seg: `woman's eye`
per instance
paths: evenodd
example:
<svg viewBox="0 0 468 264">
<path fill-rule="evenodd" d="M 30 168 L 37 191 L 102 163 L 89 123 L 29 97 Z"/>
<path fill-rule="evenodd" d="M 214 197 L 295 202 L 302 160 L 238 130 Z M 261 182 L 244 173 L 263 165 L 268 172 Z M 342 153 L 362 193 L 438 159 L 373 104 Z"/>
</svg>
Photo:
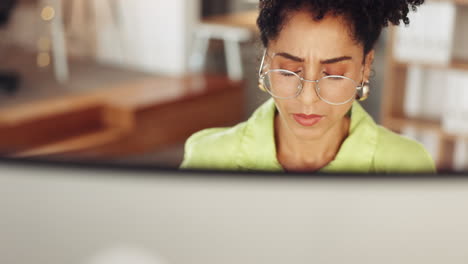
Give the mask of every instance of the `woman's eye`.
<svg viewBox="0 0 468 264">
<path fill-rule="evenodd" d="M 322 73 L 326 76 L 344 76 L 344 74 L 338 74 L 326 72 L 324 72 Z"/>
<path fill-rule="evenodd" d="M 283 76 L 288 76 L 286 77 L 292 76 L 296 76 L 291 72 L 281 72 L 282 77 Z M 297 74 L 301 72 L 299 71 L 297 72 L 293 72 Z"/>
<path fill-rule="evenodd" d="M 285 72 L 281 72 L 282 77 L 283 76 L 288 76 L 286 77 L 293 76 L 293 74 L 291 73 Z"/>
</svg>

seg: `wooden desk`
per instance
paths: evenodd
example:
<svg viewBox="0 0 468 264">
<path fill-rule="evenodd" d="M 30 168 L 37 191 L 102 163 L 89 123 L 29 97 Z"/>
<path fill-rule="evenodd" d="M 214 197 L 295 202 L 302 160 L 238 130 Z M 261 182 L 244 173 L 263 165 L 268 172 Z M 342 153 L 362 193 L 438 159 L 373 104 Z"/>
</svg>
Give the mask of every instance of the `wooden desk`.
<svg viewBox="0 0 468 264">
<path fill-rule="evenodd" d="M 243 119 L 244 103 L 244 83 L 230 81 L 226 76 L 209 76 L 204 75 L 181 78 L 150 78 L 135 82 L 125 83 L 119 86 L 84 95 L 55 98 L 31 104 L 14 107 L 0 111 L 0 154 L 19 157 L 46 156 L 74 157 L 87 159 L 121 157 L 149 152 L 172 144 L 184 142 L 193 132 L 209 127 L 233 125 Z"/>
</svg>

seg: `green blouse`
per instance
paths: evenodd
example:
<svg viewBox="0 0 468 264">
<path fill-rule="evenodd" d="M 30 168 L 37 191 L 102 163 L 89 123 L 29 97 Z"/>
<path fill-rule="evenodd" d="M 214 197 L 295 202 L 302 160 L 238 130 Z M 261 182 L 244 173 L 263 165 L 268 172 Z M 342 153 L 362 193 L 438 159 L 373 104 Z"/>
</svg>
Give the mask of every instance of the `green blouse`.
<svg viewBox="0 0 468 264">
<path fill-rule="evenodd" d="M 186 141 L 184 159 L 180 167 L 185 169 L 249 170 L 270 171 L 285 171 L 277 159 L 274 132 L 274 119 L 276 108 L 274 101 L 271 97 L 254 112 L 248 120 L 233 127 L 205 129 L 194 134 Z M 342 144 L 334 160 L 320 170 L 320 172 L 369 173 L 400 173 L 435 172 L 434 163 L 429 154 L 420 143 L 394 133 L 383 127 L 376 124 L 358 102 L 354 102 L 351 111 L 351 121 L 349 134 Z"/>
</svg>

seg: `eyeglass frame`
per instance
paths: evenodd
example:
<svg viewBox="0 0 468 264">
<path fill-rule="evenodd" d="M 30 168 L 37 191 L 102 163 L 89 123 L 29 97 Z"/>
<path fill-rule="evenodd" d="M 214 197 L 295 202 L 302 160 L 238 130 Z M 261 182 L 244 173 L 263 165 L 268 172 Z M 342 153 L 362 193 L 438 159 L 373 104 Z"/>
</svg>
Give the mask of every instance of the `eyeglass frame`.
<svg viewBox="0 0 468 264">
<path fill-rule="evenodd" d="M 343 105 L 348 103 L 354 99 L 356 95 L 359 90 L 363 89 L 365 81 L 363 80 L 360 86 L 358 82 L 348 77 L 340 75 L 328 75 L 316 80 L 308 80 L 300 76 L 296 73 L 288 70 L 282 69 L 273 69 L 269 70 L 264 73 L 262 73 L 264 66 L 265 62 L 265 58 L 267 54 L 267 49 L 265 49 L 264 52 L 258 74 L 259 74 L 259 79 L 262 83 L 267 74 L 271 72 L 286 72 L 292 74 L 300 79 L 300 85 L 297 94 L 291 97 L 280 97 L 273 94 L 269 89 L 264 89 L 272 96 L 279 99 L 292 99 L 298 97 L 301 93 L 304 87 L 303 82 L 310 82 L 315 83 L 315 89 L 316 93 L 320 100 L 332 105 Z M 321 80 L 331 78 L 337 78 L 337 77 L 346 79 L 352 81 L 356 85 L 356 89 L 354 94 L 349 99 L 344 102 L 340 103 L 333 103 L 323 98 L 320 94 L 320 89 L 318 84 Z"/>
</svg>

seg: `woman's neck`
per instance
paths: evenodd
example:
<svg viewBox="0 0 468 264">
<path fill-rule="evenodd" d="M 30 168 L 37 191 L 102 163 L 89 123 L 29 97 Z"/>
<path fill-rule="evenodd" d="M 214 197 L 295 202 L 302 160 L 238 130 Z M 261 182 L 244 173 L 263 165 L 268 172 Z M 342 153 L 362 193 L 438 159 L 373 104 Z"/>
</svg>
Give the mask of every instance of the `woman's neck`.
<svg viewBox="0 0 468 264">
<path fill-rule="evenodd" d="M 305 140 L 299 138 L 293 134 L 290 130 L 283 126 L 279 114 L 275 115 L 275 136 L 277 156 L 278 160 L 285 170 L 296 171 L 315 171 L 320 169 L 325 166 L 333 160 L 334 160 L 340 148 L 342 143 L 346 138 L 348 134 L 350 123 L 350 117 L 343 117 L 342 121 L 337 123 L 334 127 L 330 128 L 323 136 L 317 139 Z"/>
</svg>

